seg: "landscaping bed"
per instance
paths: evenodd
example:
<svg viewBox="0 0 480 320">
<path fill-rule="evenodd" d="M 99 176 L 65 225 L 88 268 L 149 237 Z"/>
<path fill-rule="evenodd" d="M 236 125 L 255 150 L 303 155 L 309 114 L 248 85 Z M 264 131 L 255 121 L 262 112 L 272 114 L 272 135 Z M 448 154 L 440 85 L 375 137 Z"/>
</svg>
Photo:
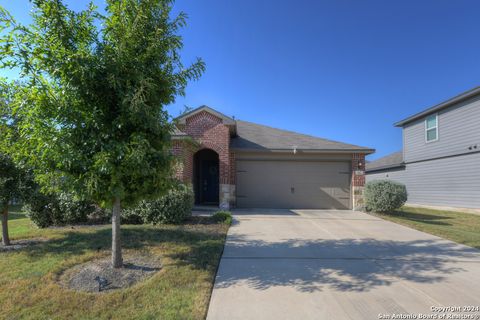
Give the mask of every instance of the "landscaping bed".
<svg viewBox="0 0 480 320">
<path fill-rule="evenodd" d="M 142 270 L 153 270 L 146 278 L 143 273 L 136 283 L 130 283 L 128 274 L 125 279 L 128 284 L 126 288 L 114 290 L 106 290 L 102 294 L 72 290 L 62 282 L 63 277 L 74 270 L 97 263 L 102 264 L 109 255 L 111 235 L 110 227 L 105 225 L 97 228 L 77 226 L 73 227 L 38 229 L 20 212 L 13 212 L 10 227 L 12 240 L 41 238 L 49 241 L 35 242 L 19 250 L 0 252 L 0 298 L 2 305 L 0 312 L 0 319 L 184 319 L 205 319 L 214 278 L 223 249 L 228 224 L 215 222 L 211 217 L 193 217 L 179 225 L 122 225 L 122 243 L 124 250 L 126 264 L 132 266 L 146 264 L 131 255 L 147 253 L 156 259 L 157 265 L 149 265 Z"/>
<path fill-rule="evenodd" d="M 142 253 L 133 252 L 123 256 L 123 268 L 112 268 L 111 258 L 109 257 L 94 260 L 74 267 L 67 270 L 60 276 L 59 281 L 62 287 L 78 291 L 101 293 L 127 288 L 147 279 L 151 277 L 161 269 L 160 257 L 154 255 Z"/>
</svg>

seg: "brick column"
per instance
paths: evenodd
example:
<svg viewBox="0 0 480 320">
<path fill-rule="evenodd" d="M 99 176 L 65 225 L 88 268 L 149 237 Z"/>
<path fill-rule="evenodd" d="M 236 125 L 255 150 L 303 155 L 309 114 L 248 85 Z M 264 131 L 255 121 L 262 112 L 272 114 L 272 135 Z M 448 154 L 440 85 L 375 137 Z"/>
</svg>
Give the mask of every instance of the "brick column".
<svg viewBox="0 0 480 320">
<path fill-rule="evenodd" d="M 236 189 L 235 178 L 236 174 L 235 163 L 235 154 L 230 151 L 228 158 L 228 174 L 225 178 L 227 179 L 221 182 L 220 207 L 227 210 L 233 207 L 235 207 L 236 203 Z"/>
<path fill-rule="evenodd" d="M 352 155 L 352 184 L 351 182 L 352 188 L 352 198 L 353 202 L 352 207 L 353 210 L 364 210 L 364 196 L 365 174 L 365 155 L 356 153 Z"/>
</svg>

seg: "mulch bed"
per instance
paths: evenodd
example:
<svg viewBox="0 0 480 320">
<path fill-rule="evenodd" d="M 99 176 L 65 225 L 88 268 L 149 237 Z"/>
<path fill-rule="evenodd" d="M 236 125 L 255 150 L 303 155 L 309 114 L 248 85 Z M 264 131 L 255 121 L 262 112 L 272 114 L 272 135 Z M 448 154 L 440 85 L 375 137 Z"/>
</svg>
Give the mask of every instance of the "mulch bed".
<svg viewBox="0 0 480 320">
<path fill-rule="evenodd" d="M 152 276 L 161 269 L 161 264 L 159 258 L 151 255 L 143 254 L 131 254 L 124 257 L 124 267 L 116 269 L 112 268 L 110 257 L 98 260 L 91 261 L 87 263 L 79 265 L 65 271 L 60 277 L 60 284 L 65 288 L 84 292 L 101 293 L 129 287 Z"/>
</svg>

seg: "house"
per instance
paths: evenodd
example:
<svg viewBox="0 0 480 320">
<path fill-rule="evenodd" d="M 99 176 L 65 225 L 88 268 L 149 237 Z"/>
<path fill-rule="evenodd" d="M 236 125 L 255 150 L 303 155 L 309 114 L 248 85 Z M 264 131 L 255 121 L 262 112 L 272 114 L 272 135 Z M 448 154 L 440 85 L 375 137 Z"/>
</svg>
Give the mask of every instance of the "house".
<svg viewBox="0 0 480 320">
<path fill-rule="evenodd" d="M 177 128 L 173 136 L 173 153 L 179 160 L 176 175 L 180 180 L 193 185 L 196 205 L 214 205 L 223 208 L 237 207 L 252 208 L 305 208 L 351 209 L 362 205 L 363 197 L 365 155 L 373 153 L 374 149 L 324 139 L 234 119 L 206 106 L 202 106 L 183 115 L 176 119 Z"/>
<path fill-rule="evenodd" d="M 408 204 L 438 207 L 467 208 L 480 209 L 480 87 L 477 87 L 396 123 L 395 126 L 403 128 L 403 150 L 367 164 L 366 173 L 367 181 L 382 179 L 394 180 L 405 184 L 408 192 Z"/>
</svg>

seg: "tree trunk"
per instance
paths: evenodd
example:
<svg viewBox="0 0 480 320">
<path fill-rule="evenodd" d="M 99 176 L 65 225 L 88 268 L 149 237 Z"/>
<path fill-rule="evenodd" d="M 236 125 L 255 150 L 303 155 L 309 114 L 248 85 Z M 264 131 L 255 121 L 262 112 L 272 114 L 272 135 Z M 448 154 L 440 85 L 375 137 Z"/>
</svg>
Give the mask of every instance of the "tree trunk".
<svg viewBox="0 0 480 320">
<path fill-rule="evenodd" d="M 113 268 L 120 268 L 123 266 L 123 262 L 121 248 L 120 225 L 120 221 L 121 207 L 120 198 L 114 198 L 114 203 L 112 213 L 112 264 Z"/>
<path fill-rule="evenodd" d="M 2 242 L 4 246 L 8 246 L 10 245 L 10 241 L 8 233 L 8 203 L 6 204 L 4 204 L 2 215 Z"/>
</svg>

